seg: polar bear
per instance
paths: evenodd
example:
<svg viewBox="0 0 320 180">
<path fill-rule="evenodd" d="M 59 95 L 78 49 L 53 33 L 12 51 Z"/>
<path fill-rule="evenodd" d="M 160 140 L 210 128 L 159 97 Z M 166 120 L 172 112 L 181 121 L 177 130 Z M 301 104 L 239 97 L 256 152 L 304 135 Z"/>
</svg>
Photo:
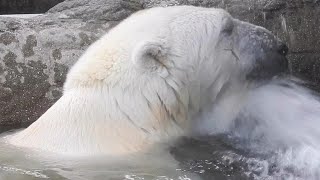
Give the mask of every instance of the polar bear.
<svg viewBox="0 0 320 180">
<path fill-rule="evenodd" d="M 222 9 L 194 7 L 190 6 L 177 6 L 173 7 L 160 7 L 143 10 L 132 15 L 115 27 L 89 47 L 68 73 L 64 88 L 63 96 L 34 123 L 27 128 L 9 137 L 8 142 L 17 146 L 65 154 L 80 155 L 95 155 L 99 154 L 114 155 L 124 155 L 148 150 L 157 143 L 172 141 L 180 136 L 187 135 L 191 128 L 191 122 L 204 107 L 217 101 L 220 93 L 226 90 L 225 86 L 237 82 L 243 82 L 254 79 L 269 78 L 285 70 L 287 65 L 286 57 L 287 47 L 266 29 L 244 22 L 235 19 Z"/>
</svg>

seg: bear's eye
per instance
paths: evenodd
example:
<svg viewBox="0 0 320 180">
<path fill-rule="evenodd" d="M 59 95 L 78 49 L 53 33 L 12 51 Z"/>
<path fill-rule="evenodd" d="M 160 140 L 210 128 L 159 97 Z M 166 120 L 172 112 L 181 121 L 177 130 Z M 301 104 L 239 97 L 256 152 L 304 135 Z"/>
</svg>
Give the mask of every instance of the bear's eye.
<svg viewBox="0 0 320 180">
<path fill-rule="evenodd" d="M 231 35 L 233 32 L 234 28 L 234 24 L 232 20 L 228 19 L 224 21 L 226 22 L 225 23 L 223 28 L 221 32 L 224 34 L 229 35 Z"/>
</svg>

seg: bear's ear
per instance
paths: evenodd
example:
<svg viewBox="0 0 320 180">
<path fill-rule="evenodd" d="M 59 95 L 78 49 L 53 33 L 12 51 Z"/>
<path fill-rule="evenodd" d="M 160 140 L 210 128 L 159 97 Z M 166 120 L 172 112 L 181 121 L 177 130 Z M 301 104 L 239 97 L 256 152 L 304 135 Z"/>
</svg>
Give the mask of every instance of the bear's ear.
<svg viewBox="0 0 320 180">
<path fill-rule="evenodd" d="M 151 71 L 155 71 L 161 69 L 166 68 L 164 63 L 166 62 L 167 55 L 168 49 L 163 41 L 157 40 L 153 40 L 155 41 L 144 41 L 137 45 L 133 51 L 132 57 L 133 63 L 136 67 L 147 70 Z"/>
</svg>

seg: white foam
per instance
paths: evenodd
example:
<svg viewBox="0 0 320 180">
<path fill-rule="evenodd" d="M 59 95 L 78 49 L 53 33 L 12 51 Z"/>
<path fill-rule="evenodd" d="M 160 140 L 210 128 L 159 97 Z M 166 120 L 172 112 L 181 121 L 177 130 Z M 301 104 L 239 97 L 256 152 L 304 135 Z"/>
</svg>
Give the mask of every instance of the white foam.
<svg viewBox="0 0 320 180">
<path fill-rule="evenodd" d="M 246 93 L 232 94 L 233 97 L 223 103 L 223 106 L 215 107 L 209 112 L 201 116 L 201 123 L 198 124 L 198 130 L 203 134 L 228 134 L 236 138 L 241 140 L 243 148 L 255 153 L 272 155 L 266 161 L 269 163 L 275 163 L 279 170 L 278 172 L 272 174 L 271 179 L 279 177 L 290 179 L 289 176 L 294 179 L 320 179 L 320 104 L 319 97 L 315 96 L 311 91 L 297 85 L 289 80 L 276 80 L 263 86 L 249 90 Z M 270 174 L 264 172 L 262 176 L 270 176 Z"/>
</svg>

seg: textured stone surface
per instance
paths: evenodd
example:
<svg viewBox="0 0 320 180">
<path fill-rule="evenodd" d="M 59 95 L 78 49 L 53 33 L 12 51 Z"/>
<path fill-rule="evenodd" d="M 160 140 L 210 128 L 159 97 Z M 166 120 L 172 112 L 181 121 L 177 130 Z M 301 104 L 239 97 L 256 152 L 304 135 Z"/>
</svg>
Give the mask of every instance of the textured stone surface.
<svg viewBox="0 0 320 180">
<path fill-rule="evenodd" d="M 62 12 L 68 16 L 72 18 L 80 18 L 86 20 L 92 19 L 96 20 L 111 21 L 120 21 L 134 12 L 143 9 L 142 4 L 137 0 L 68 0 L 62 3 L 61 3 L 49 10 L 50 13 Z"/>
<path fill-rule="evenodd" d="M 61 95 L 62 86 L 68 69 L 78 58 L 85 49 L 90 44 L 107 31 L 115 22 L 103 23 L 96 22 L 92 23 L 74 19 L 54 18 L 51 16 L 42 15 L 31 19 L 1 18 L 0 23 L 0 122 L 1 126 L 0 130 L 15 127 L 22 127 L 28 125 L 35 120 L 58 99 Z"/>
<path fill-rule="evenodd" d="M 62 88 L 68 69 L 89 45 L 121 20 L 138 10 L 155 6 L 181 5 L 185 4 L 209 7 L 219 7 L 228 10 L 233 16 L 246 21 L 263 26 L 271 30 L 290 46 L 290 62 L 291 72 L 309 80 L 316 84 L 320 82 L 320 4 L 320 0 L 190 0 L 67 0 L 53 8 L 45 15 L 24 19 L 16 18 L 0 17 L 0 123 L 2 130 L 26 126 L 33 122 L 61 96 Z"/>
</svg>

